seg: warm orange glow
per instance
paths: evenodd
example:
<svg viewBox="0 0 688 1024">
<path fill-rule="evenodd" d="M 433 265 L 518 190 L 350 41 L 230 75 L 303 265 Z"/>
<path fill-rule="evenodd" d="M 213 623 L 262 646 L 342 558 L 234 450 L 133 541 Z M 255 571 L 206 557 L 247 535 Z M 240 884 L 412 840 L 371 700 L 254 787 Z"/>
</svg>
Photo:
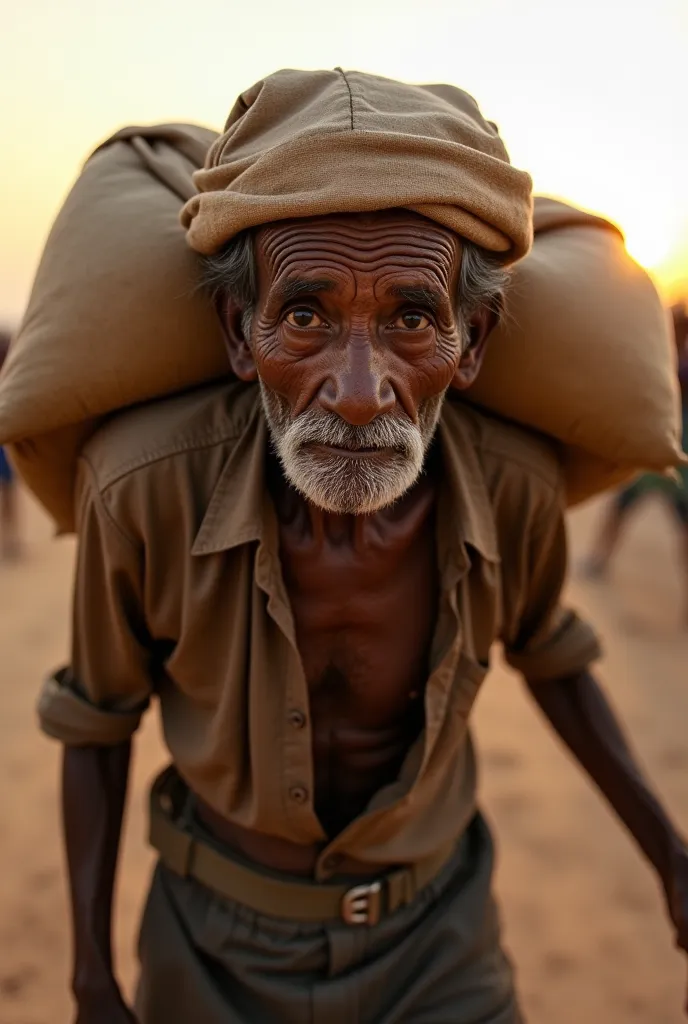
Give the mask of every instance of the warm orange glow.
<svg viewBox="0 0 688 1024">
<path fill-rule="evenodd" d="M 498 122 L 515 163 L 532 171 L 537 189 L 610 216 L 625 230 L 630 253 L 650 270 L 669 299 L 688 290 L 688 85 L 685 70 L 688 51 L 688 5 L 685 0 L 641 0 L 630 8 L 617 0 L 582 0 L 572 5 L 547 0 L 422 0 L 349 0 L 343 5 L 303 0 L 294 8 L 277 0 L 259 0 L 246 6 L 213 0 L 181 12 L 159 0 L 120 0 L 116 5 L 82 0 L 34 0 L 29 4 L 15 4 L 2 18 L 3 57 L 0 67 L 2 165 L 0 169 L 0 319 L 16 319 L 22 310 L 47 229 L 85 155 L 98 140 L 124 123 L 189 119 L 220 127 L 236 94 L 266 73 L 283 66 L 316 67 L 348 66 L 414 81 L 450 81 L 475 94 L 487 116 Z"/>
</svg>

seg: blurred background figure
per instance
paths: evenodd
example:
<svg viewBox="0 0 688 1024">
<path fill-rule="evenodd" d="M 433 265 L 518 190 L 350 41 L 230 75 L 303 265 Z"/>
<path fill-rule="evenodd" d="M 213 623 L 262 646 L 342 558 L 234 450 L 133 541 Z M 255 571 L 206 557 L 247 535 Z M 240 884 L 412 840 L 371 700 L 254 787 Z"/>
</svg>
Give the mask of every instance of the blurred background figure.
<svg viewBox="0 0 688 1024">
<path fill-rule="evenodd" d="M 21 546 L 19 538 L 19 523 L 17 485 L 16 478 L 4 448 L 0 445 L 0 558 L 4 561 L 17 559 L 21 552 Z M 0 369 L 3 364 L 9 350 L 10 336 L 7 331 L 0 330 Z"/>
<path fill-rule="evenodd" d="M 593 579 L 604 576 L 618 544 L 622 530 L 632 509 L 644 498 L 650 495 L 659 496 L 677 519 L 682 536 L 682 549 L 684 561 L 685 591 L 685 619 L 688 623 L 688 465 L 680 469 L 678 479 L 671 479 L 652 473 L 645 473 L 616 494 L 604 520 L 586 567 L 586 574 Z M 688 453 L 688 307 L 682 303 L 673 306 L 671 310 L 678 354 L 678 369 L 681 392 L 683 419 L 683 449 Z"/>
</svg>

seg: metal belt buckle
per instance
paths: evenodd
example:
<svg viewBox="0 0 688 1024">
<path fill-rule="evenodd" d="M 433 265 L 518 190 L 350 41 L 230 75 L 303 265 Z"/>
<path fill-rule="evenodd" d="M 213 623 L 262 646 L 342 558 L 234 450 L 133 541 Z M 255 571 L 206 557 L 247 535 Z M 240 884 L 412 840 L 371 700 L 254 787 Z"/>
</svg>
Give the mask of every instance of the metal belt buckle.
<svg viewBox="0 0 688 1024">
<path fill-rule="evenodd" d="M 376 925 L 380 919 L 381 901 L 381 884 L 378 880 L 371 883 L 358 885 L 348 890 L 343 897 L 341 905 L 341 917 L 349 925 Z"/>
</svg>

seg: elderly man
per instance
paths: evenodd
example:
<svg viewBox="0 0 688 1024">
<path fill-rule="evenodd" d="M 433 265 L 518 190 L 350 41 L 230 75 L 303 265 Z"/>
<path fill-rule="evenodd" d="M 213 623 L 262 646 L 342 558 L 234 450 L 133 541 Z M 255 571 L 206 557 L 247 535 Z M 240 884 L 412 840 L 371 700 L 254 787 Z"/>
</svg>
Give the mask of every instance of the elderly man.
<svg viewBox="0 0 688 1024">
<path fill-rule="evenodd" d="M 490 833 L 476 805 L 474 756 L 466 723 L 497 640 L 547 716 L 625 822 L 659 875 L 681 946 L 688 949 L 688 860 L 685 846 L 645 782 L 588 667 L 599 654 L 594 632 L 559 602 L 567 562 L 560 470 L 545 441 L 472 410 L 460 397 L 478 374 L 491 330 L 500 314 L 507 265 L 526 252 L 530 241 L 530 179 L 510 166 L 497 132 L 467 95 L 447 86 L 417 87 L 339 71 L 277 73 L 240 97 L 183 213 L 190 243 L 202 254 L 225 329 L 231 380 L 118 416 L 91 441 L 82 455 L 77 491 L 80 535 L 72 664 L 48 683 L 39 705 L 44 729 L 65 744 L 63 794 L 75 937 L 74 987 L 80 1024 L 119 1024 L 133 1019 L 113 980 L 110 911 L 132 736 L 152 695 L 158 696 L 172 765 L 154 784 L 151 802 L 151 840 L 160 855 L 140 935 L 141 978 L 135 1018 L 143 1024 L 514 1024 L 521 1019 L 491 891 L 493 851 Z"/>
</svg>

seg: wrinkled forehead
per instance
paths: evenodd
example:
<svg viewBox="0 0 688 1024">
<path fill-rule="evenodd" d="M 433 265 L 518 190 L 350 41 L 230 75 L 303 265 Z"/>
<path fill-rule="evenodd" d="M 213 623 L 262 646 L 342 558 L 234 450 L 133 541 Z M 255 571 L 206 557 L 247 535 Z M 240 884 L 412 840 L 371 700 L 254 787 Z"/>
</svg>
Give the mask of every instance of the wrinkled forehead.
<svg viewBox="0 0 688 1024">
<path fill-rule="evenodd" d="M 389 277 L 403 277 L 411 283 L 426 284 L 453 294 L 461 258 L 461 240 L 450 230 L 411 211 L 395 210 L 368 214 L 334 215 L 272 223 L 260 228 L 256 235 L 256 253 L 261 287 L 270 287 L 289 277 L 342 278 L 364 275 L 374 281 Z"/>
</svg>

